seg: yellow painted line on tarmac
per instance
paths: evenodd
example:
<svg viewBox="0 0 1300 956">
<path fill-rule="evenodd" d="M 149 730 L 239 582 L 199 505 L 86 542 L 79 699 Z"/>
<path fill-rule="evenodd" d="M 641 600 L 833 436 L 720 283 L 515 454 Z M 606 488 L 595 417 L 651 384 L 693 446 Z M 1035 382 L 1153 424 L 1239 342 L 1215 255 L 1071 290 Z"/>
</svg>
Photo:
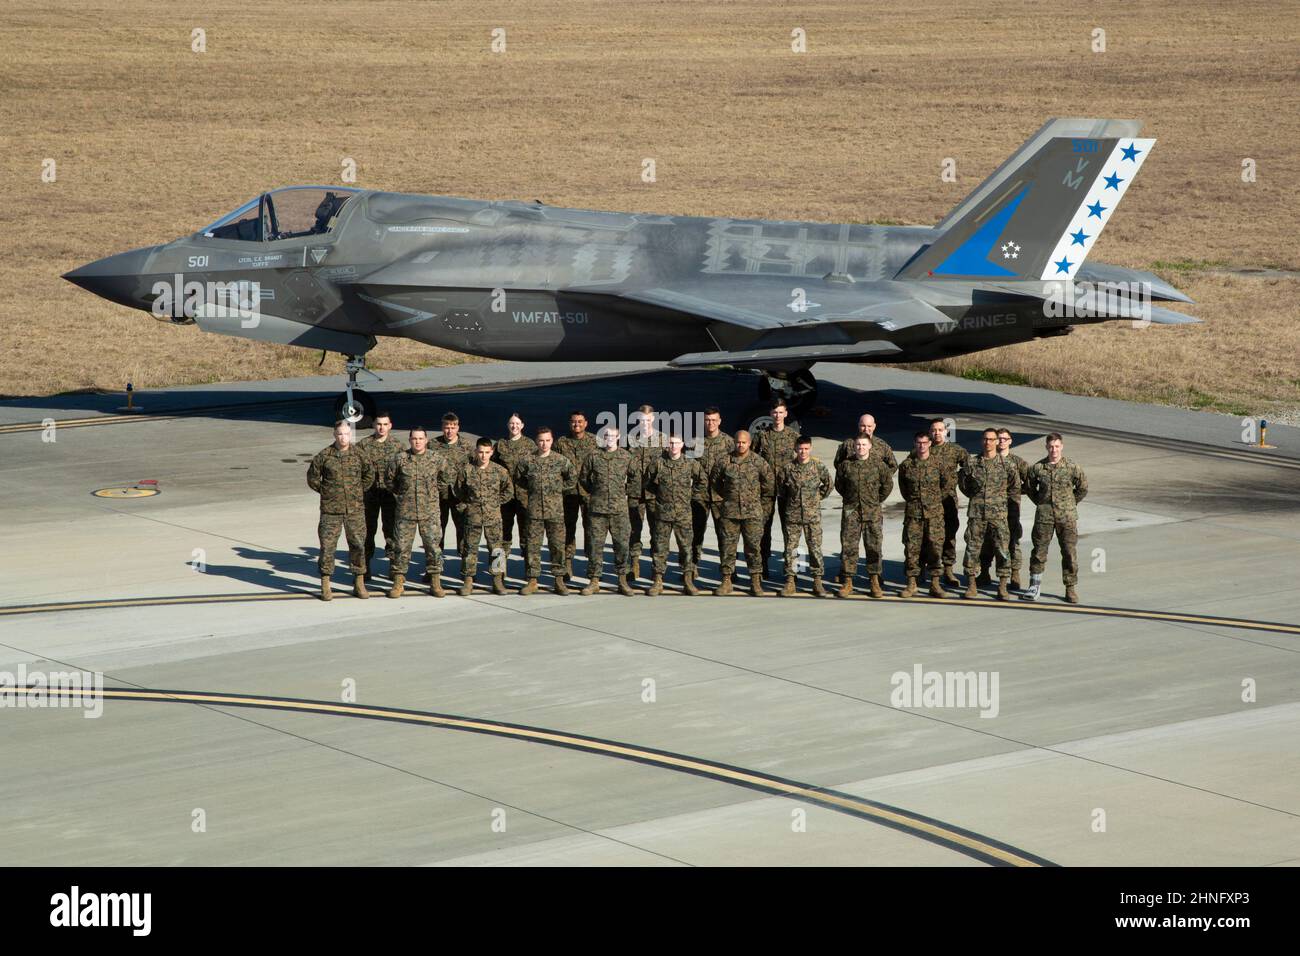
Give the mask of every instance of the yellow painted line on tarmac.
<svg viewBox="0 0 1300 956">
<path fill-rule="evenodd" d="M 1055 866 L 1051 861 L 982 835 L 910 811 L 849 794 L 701 758 L 582 735 L 570 734 L 545 728 L 422 711 L 288 698 L 146 689 L 92 688 L 37 688 L 0 686 L 0 695 L 17 695 L 37 691 L 45 696 L 92 697 L 114 700 L 240 707 L 390 721 L 484 734 L 569 749 L 665 768 L 784 797 L 874 822 L 953 850 L 991 865 L 1027 867 Z"/>
</svg>

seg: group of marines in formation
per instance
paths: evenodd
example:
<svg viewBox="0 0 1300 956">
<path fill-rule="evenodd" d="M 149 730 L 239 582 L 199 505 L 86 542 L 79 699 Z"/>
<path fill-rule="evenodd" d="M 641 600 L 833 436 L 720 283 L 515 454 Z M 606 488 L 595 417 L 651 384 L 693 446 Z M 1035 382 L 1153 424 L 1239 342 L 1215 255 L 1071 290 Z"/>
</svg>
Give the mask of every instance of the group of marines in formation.
<svg viewBox="0 0 1300 956">
<path fill-rule="evenodd" d="M 574 571 L 577 523 L 583 521 L 588 580 L 582 595 L 600 590 L 606 540 L 611 538 L 618 592 L 632 597 L 639 570 L 644 528 L 649 527 L 654 577 L 645 594 L 663 594 L 670 542 L 675 538 L 685 594 L 694 595 L 705 529 L 712 518 L 719 545 L 721 581 L 713 594 L 732 594 L 738 543 L 746 556 L 750 594 L 762 597 L 771 556 L 773 519 L 780 518 L 785 545 L 783 597 L 796 595 L 799 570 L 811 573 L 813 595 L 824 596 L 821 508 L 833 487 L 842 498 L 840 596 L 848 598 L 864 551 L 870 596 L 882 598 L 883 508 L 896 480 L 905 503 L 903 533 L 907 583 L 899 596 L 912 597 L 928 573 L 930 597 L 947 597 L 946 585 L 955 586 L 958 491 L 968 497 L 964 598 L 977 598 L 993 567 L 1000 600 L 1021 589 L 1021 498 L 1025 494 L 1035 503 L 1029 585 L 1020 599 L 1037 600 L 1051 540 L 1059 540 L 1067 602 L 1078 603 L 1077 504 L 1087 493 L 1087 479 L 1079 465 L 1065 458 L 1060 434 L 1046 436 L 1046 457 L 1032 465 L 1011 451 L 1012 435 L 1005 429 L 986 428 L 975 456 L 949 440 L 943 418 L 914 434 L 912 451 L 900 464 L 869 413 L 860 416 L 857 434 L 839 444 L 831 470 L 811 453 L 812 441 L 789 420 L 786 404 L 777 398 L 767 427 L 725 434 L 717 407 L 704 409 L 703 434 L 688 453 L 682 436 L 656 431 L 654 408 L 641 406 L 626 440 L 614 426 L 593 435 L 581 410 L 570 414 L 568 434 L 557 438 L 547 426 L 526 437 L 521 415 L 509 415 L 505 438 L 461 441 L 458 415 L 443 415 L 441 433 L 431 439 L 423 426 L 409 429 L 409 448 L 392 434 L 392 418 L 386 411 L 374 416 L 374 433 L 354 445 L 350 423 L 336 422 L 333 443 L 315 456 L 308 469 L 308 485 L 320 495 L 320 597 L 330 601 L 335 550 L 341 531 L 346 537 L 356 596 L 368 598 L 376 533 L 382 525 L 392 582 L 388 597 L 402 596 L 417 532 L 423 543 L 430 594 L 442 598 L 443 549 L 448 518 L 455 527 L 462 572 L 461 596 L 473 594 L 481 541 L 489 548 L 492 593 L 504 594 L 506 565 L 516 526 L 525 560 L 523 595 L 537 593 L 543 539 L 548 544 L 555 593 L 568 594 Z"/>
</svg>

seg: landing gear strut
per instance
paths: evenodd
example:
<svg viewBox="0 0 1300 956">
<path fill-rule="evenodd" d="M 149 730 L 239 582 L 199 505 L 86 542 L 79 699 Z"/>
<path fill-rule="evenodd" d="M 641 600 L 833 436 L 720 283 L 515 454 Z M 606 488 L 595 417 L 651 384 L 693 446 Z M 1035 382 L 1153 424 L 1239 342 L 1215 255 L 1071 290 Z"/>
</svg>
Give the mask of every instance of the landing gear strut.
<svg viewBox="0 0 1300 956">
<path fill-rule="evenodd" d="M 335 418 L 345 420 L 355 426 L 367 427 L 373 419 L 377 407 L 374 399 L 366 392 L 356 387 L 358 374 L 363 373 L 369 375 L 376 381 L 381 381 L 380 377 L 367 369 L 364 355 L 346 355 L 345 367 L 348 377 L 346 391 L 339 396 L 335 404 Z"/>
<path fill-rule="evenodd" d="M 776 397 L 784 398 L 791 413 L 807 411 L 817 399 L 818 389 L 815 377 L 808 368 L 793 372 L 763 372 L 759 378 L 758 391 L 760 400 L 766 402 Z"/>
</svg>

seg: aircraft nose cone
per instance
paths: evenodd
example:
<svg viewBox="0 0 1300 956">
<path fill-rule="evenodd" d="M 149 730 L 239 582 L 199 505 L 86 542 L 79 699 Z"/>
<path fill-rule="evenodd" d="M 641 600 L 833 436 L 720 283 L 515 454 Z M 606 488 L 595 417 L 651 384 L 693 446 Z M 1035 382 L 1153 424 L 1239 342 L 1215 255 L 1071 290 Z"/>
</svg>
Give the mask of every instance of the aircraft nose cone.
<svg viewBox="0 0 1300 956">
<path fill-rule="evenodd" d="M 137 308 L 147 307 L 148 303 L 145 297 L 150 290 L 146 282 L 146 264 L 155 247 L 150 247 L 117 254 L 88 264 L 64 274 L 63 278 L 94 294 L 120 304 Z"/>
</svg>

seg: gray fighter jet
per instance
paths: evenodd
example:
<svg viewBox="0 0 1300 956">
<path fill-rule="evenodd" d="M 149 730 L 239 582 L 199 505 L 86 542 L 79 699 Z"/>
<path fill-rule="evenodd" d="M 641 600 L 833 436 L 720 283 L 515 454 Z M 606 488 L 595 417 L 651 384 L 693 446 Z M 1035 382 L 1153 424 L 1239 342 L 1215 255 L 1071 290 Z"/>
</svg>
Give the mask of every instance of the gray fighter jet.
<svg viewBox="0 0 1300 956">
<path fill-rule="evenodd" d="M 349 381 L 336 410 L 354 421 L 373 413 L 373 400 L 355 385 L 379 336 L 399 336 L 457 351 L 502 359 L 584 362 L 663 360 L 676 367 L 723 365 L 755 370 L 762 397 L 776 390 L 802 408 L 816 396 L 811 367 L 818 361 L 899 363 L 952 356 L 1069 332 L 1077 324 L 1120 319 L 1173 325 L 1198 321 L 1152 302 L 1192 300 L 1150 273 L 1085 262 L 1086 257 L 1154 146 L 1134 120 L 1051 119 L 934 228 L 686 217 L 555 208 L 536 202 L 470 200 L 323 186 L 296 186 L 264 193 L 190 237 L 109 257 L 67 273 L 65 279 L 112 301 L 211 332 L 342 353 Z"/>
</svg>

